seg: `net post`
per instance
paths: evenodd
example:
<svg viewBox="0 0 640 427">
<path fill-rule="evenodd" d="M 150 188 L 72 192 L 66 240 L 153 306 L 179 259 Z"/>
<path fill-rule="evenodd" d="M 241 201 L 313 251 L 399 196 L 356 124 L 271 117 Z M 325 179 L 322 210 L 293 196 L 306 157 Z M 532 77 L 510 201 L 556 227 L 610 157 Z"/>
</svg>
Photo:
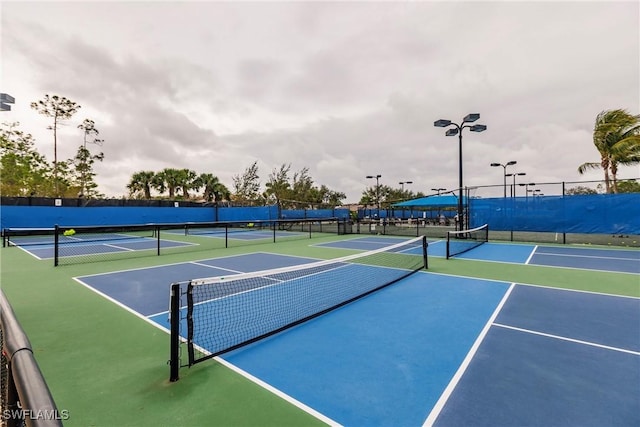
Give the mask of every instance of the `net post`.
<svg viewBox="0 0 640 427">
<path fill-rule="evenodd" d="M 186 317 L 187 321 L 187 337 L 189 364 L 191 367 L 195 362 L 194 339 L 194 333 L 193 310 L 194 305 L 193 298 L 193 285 L 190 281 L 187 286 L 187 313 Z"/>
<path fill-rule="evenodd" d="M 227 223 L 225 223 L 225 248 L 228 248 L 228 242 L 229 224 Z"/>
<path fill-rule="evenodd" d="M 451 236 L 449 232 L 447 232 L 447 236 L 446 253 L 446 259 L 448 260 L 450 257 L 450 240 Z"/>
<path fill-rule="evenodd" d="M 157 241 L 157 255 L 160 256 L 161 241 L 160 236 L 160 226 L 158 225 L 156 225 L 154 231 L 156 233 Z"/>
<path fill-rule="evenodd" d="M 276 243 L 276 234 L 277 224 L 279 224 L 280 223 L 275 221 L 281 221 L 279 220 L 274 220 L 274 221 L 271 225 L 271 226 L 273 230 L 273 243 Z"/>
<path fill-rule="evenodd" d="M 171 285 L 170 304 L 170 359 L 169 363 L 170 367 L 170 382 L 174 382 L 179 379 L 180 357 L 180 283 L 175 283 Z"/>
<path fill-rule="evenodd" d="M 428 244 L 427 239 L 425 234 L 423 237 L 422 235 L 422 245 L 423 253 L 424 265 L 424 269 L 428 269 L 428 256 L 427 251 L 428 253 L 427 247 L 428 249 Z"/>
<path fill-rule="evenodd" d="M 54 227 L 54 267 L 59 265 L 59 226 L 56 224 Z"/>
</svg>

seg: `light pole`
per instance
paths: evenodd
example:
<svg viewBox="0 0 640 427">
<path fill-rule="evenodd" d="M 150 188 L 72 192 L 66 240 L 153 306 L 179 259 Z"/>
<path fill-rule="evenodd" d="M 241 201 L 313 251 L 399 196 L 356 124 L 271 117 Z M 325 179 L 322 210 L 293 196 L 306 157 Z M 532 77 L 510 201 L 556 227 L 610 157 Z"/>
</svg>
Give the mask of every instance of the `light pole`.
<svg viewBox="0 0 640 427">
<path fill-rule="evenodd" d="M 447 189 L 443 188 L 431 188 L 432 191 L 436 191 L 438 196 L 439 196 L 441 191 L 445 191 Z"/>
<path fill-rule="evenodd" d="M 434 122 L 434 126 L 439 127 L 445 127 L 454 126 L 447 130 L 445 134 L 447 136 L 459 135 L 459 191 L 458 206 L 459 230 L 464 229 L 465 221 L 465 216 L 463 210 L 463 172 L 462 149 L 462 131 L 466 128 L 473 132 L 480 132 L 485 131 L 487 127 L 481 124 L 470 125 L 466 123 L 472 123 L 480 118 L 480 113 L 472 113 L 463 118 L 462 124 L 457 124 L 445 119 L 440 119 Z"/>
<path fill-rule="evenodd" d="M 523 172 L 519 172 L 521 173 L 512 173 L 505 175 L 508 176 L 512 176 L 513 178 L 513 184 L 512 197 L 516 197 L 516 176 L 524 176 L 527 174 Z"/>
<path fill-rule="evenodd" d="M 528 194 L 530 191 L 528 187 L 530 186 L 534 186 L 537 184 L 529 182 L 531 183 L 523 183 L 517 184 L 520 186 L 524 186 L 525 188 L 525 195 L 527 199 L 528 195 Z"/>
<path fill-rule="evenodd" d="M 491 163 L 490 166 L 493 167 L 498 167 L 500 166 L 504 168 L 503 178 L 504 198 L 506 198 L 506 176 L 507 178 L 506 169 L 507 167 L 513 165 L 517 164 L 517 161 L 510 161 L 504 164 L 496 163 Z"/>
<path fill-rule="evenodd" d="M 413 184 L 413 181 L 402 181 L 404 182 L 399 182 L 400 186 L 401 184 L 401 190 L 403 194 L 404 192 L 404 184 Z"/>
<path fill-rule="evenodd" d="M 367 175 L 366 177 L 367 179 L 371 179 L 375 178 L 376 180 L 376 200 L 377 204 L 378 216 L 380 215 L 380 207 L 379 188 L 379 178 L 381 178 L 381 177 L 380 173 L 376 175 Z"/>
</svg>

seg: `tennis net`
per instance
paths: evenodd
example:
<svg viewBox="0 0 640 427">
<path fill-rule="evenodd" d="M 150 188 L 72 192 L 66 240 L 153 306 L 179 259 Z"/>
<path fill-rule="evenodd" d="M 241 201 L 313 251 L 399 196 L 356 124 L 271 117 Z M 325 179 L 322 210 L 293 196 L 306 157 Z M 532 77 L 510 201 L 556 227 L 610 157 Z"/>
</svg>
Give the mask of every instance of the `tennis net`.
<svg viewBox="0 0 640 427">
<path fill-rule="evenodd" d="M 488 224 L 475 228 L 467 230 L 453 231 L 448 231 L 447 234 L 446 257 L 448 259 L 454 256 L 459 255 L 485 243 L 488 242 Z"/>
<path fill-rule="evenodd" d="M 19 247 L 40 260 L 53 259 L 54 266 L 80 263 L 110 261 L 149 256 L 213 250 L 233 247 L 316 238 L 338 233 L 341 220 L 337 218 L 316 218 L 312 219 L 239 221 L 188 223 L 157 223 L 122 225 L 73 226 L 69 225 L 46 228 L 6 228 L 2 230 L 3 246 Z"/>
<path fill-rule="evenodd" d="M 119 240 L 146 238 L 152 238 L 156 237 L 154 226 L 101 226 L 99 227 L 66 227 L 62 228 L 58 227 L 46 228 L 5 228 L 2 233 L 3 237 L 3 246 L 16 246 L 20 247 L 37 245 L 46 246 L 73 244 Z"/>
<path fill-rule="evenodd" d="M 189 366 L 244 346 L 299 324 L 347 304 L 383 288 L 427 267 L 427 237 L 420 237 L 380 249 L 331 260 L 320 261 L 284 268 L 235 275 L 227 277 L 215 277 L 175 283 L 171 286 L 170 320 L 171 326 L 171 381 L 176 381 L 181 364 L 180 357 L 182 346 L 186 344 Z"/>
</svg>

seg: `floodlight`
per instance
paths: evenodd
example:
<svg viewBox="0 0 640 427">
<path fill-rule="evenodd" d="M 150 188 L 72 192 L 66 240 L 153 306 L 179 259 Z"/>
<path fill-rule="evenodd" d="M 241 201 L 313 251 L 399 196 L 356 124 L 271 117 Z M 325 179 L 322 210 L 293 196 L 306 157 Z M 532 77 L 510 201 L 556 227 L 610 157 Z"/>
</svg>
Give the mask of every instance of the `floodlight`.
<svg viewBox="0 0 640 427">
<path fill-rule="evenodd" d="M 470 113 L 472 114 L 468 114 L 464 119 L 464 122 L 474 122 L 480 118 L 480 114 L 478 113 Z"/>
<path fill-rule="evenodd" d="M 451 120 L 441 119 L 438 120 L 434 122 L 434 126 L 439 127 L 446 127 L 450 125 L 452 123 Z"/>
</svg>

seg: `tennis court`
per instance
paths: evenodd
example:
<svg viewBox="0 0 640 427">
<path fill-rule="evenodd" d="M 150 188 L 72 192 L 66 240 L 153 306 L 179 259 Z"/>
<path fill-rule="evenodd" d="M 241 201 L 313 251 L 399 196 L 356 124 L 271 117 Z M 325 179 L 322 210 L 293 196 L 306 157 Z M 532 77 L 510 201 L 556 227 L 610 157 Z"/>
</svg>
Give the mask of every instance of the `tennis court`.
<svg viewBox="0 0 640 427">
<path fill-rule="evenodd" d="M 60 242 L 59 257 L 80 257 L 84 256 L 139 251 L 151 251 L 157 249 L 158 245 L 162 248 L 176 248 L 198 244 L 161 239 L 159 243 L 156 238 L 149 236 L 143 236 L 120 233 L 102 233 L 98 235 L 83 234 L 79 235 L 67 235 L 59 237 Z M 54 236 L 47 236 L 37 235 L 12 238 L 11 245 L 18 247 L 35 258 L 41 260 L 54 258 L 55 252 Z"/>
<path fill-rule="evenodd" d="M 169 384 L 167 378 L 169 284 L 201 277 L 231 277 L 237 274 L 306 265 L 356 252 L 376 250 L 407 239 L 376 236 L 361 238 L 333 236 L 274 244 L 212 250 L 210 256 L 195 258 L 194 253 L 171 254 L 158 258 L 137 258 L 54 268 L 12 248 L 4 249 L 2 258 L 6 287 L 15 305 L 37 305 L 57 329 L 66 330 L 64 343 L 32 324 L 32 339 L 40 343 L 42 366 L 58 405 L 71 411 L 67 425 L 238 425 L 457 426 L 504 425 L 623 426 L 640 425 L 640 251 L 487 243 L 453 259 L 445 261 L 440 241 L 429 242 L 430 267 L 354 302 L 292 328 L 181 371 L 181 380 Z M 29 265 L 36 278 L 25 289 L 12 269 L 13 264 Z M 388 267 L 360 265 L 354 274 L 382 276 Z M 331 276 L 333 280 L 346 285 L 348 276 Z M 51 298 L 65 301 L 64 307 L 50 305 Z M 62 349 L 76 348 L 72 355 Z"/>
<path fill-rule="evenodd" d="M 640 252 L 636 250 L 592 248 L 588 247 L 571 247 L 502 243 L 490 242 L 457 256 L 461 259 L 495 262 L 523 264 L 568 268 L 589 269 L 614 272 L 640 274 Z M 366 237 L 321 244 L 320 246 L 344 249 L 363 250 L 373 250 L 400 240 L 400 238 L 386 237 Z M 444 257 L 446 252 L 445 240 L 429 241 L 429 255 L 435 257 Z"/>
<path fill-rule="evenodd" d="M 200 228 L 187 230 L 187 233 L 193 236 L 197 236 L 216 239 L 232 239 L 246 241 L 276 238 L 284 238 L 291 237 L 291 238 L 308 235 L 308 233 L 286 230 L 272 230 L 261 228 L 255 228 L 249 227 L 244 229 L 208 228 Z M 183 234 L 182 231 L 174 230 L 173 234 Z"/>
</svg>

